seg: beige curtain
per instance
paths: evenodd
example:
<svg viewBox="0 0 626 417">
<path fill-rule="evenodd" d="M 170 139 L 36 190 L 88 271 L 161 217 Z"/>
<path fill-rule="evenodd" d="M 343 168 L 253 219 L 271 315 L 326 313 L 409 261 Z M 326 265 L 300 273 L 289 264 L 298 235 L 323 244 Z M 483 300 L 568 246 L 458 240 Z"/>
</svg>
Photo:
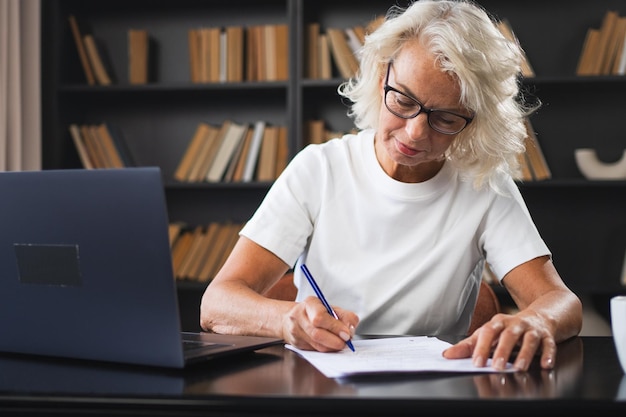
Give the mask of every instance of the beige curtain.
<svg viewBox="0 0 626 417">
<path fill-rule="evenodd" d="M 41 168 L 41 117 L 40 46 L 40 0 L 0 0 L 0 171 L 12 171 L 37 170 Z"/>
</svg>

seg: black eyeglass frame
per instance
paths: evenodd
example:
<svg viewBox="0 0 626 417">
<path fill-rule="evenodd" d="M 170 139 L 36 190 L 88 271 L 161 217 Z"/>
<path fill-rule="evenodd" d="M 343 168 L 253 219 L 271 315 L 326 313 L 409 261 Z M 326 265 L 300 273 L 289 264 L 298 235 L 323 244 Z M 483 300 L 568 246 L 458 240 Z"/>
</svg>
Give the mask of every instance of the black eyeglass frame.
<svg viewBox="0 0 626 417">
<path fill-rule="evenodd" d="M 383 99 L 385 106 L 389 112 L 400 118 L 408 120 L 416 117 L 422 113 L 426 113 L 429 126 L 434 130 L 440 133 L 448 135 L 454 135 L 459 133 L 463 130 L 473 121 L 473 117 L 469 117 L 445 110 L 429 108 L 426 107 L 416 99 L 397 89 L 389 85 L 388 81 L 392 62 L 389 62 L 387 69 L 384 87 L 384 97 Z M 444 132 L 435 127 L 431 124 L 430 115 L 434 112 L 441 112 L 453 115 L 464 119 L 466 122 L 464 126 L 455 132 Z M 405 116 L 397 113 L 388 107 L 386 98 L 389 91 L 392 91 L 401 95 L 414 102 L 419 108 L 415 113 L 409 116 Z"/>
</svg>

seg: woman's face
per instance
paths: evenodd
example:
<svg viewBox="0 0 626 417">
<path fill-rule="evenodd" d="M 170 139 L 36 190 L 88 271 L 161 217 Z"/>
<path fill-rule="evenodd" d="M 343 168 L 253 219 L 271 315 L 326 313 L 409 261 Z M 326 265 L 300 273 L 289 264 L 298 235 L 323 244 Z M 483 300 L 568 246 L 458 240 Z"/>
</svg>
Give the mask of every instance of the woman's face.
<svg viewBox="0 0 626 417">
<path fill-rule="evenodd" d="M 383 97 L 383 103 L 380 110 L 378 130 L 376 136 L 375 144 L 377 158 L 382 167 L 392 178 L 406 182 L 420 182 L 431 178 L 442 168 L 444 154 L 456 136 L 444 134 L 436 131 L 428 124 L 428 116 L 424 111 L 412 119 L 405 119 L 397 116 L 390 112 L 384 103 L 385 83 L 407 96 L 418 101 L 426 108 L 443 110 L 469 117 L 470 113 L 460 105 L 460 89 L 455 78 L 441 71 L 436 64 L 433 56 L 418 40 L 407 42 L 389 69 L 388 77 L 382 77 L 380 84 L 380 93 Z"/>
</svg>

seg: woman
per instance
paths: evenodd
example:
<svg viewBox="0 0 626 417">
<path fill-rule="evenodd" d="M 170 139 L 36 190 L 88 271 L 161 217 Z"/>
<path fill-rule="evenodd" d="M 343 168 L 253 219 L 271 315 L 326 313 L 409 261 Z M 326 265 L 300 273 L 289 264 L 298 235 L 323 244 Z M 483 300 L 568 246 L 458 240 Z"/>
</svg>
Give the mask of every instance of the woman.
<svg viewBox="0 0 626 417">
<path fill-rule="evenodd" d="M 513 180 L 518 171 L 517 156 L 523 150 L 524 118 L 532 109 L 519 100 L 518 81 L 522 52 L 518 45 L 506 40 L 481 8 L 468 2 L 420 0 L 405 9 L 391 8 L 383 24 L 368 36 L 360 56 L 361 74 L 340 87 L 340 94 L 352 101 L 351 113 L 360 133 L 309 146 L 295 156 L 240 234 L 240 238 L 227 261 L 206 290 L 201 305 L 201 327 L 210 332 L 278 336 L 298 348 L 325 351 L 341 350 L 353 334 L 400 335 L 439 335 L 466 334 L 476 300 L 482 272 L 486 261 L 520 309 L 516 314 L 498 314 L 472 334 L 443 352 L 446 358 L 471 357 L 477 366 L 485 366 L 490 356 L 494 367 L 502 370 L 513 357 L 516 369 L 526 370 L 536 352 L 541 354 L 541 367 L 552 368 L 558 343 L 579 333 L 583 321 L 580 300 L 565 286 Z M 295 301 L 274 300 L 263 296 L 292 266 L 298 293 Z M 301 273 L 300 266 L 305 262 L 337 313 L 338 320 L 330 316 Z"/>
</svg>

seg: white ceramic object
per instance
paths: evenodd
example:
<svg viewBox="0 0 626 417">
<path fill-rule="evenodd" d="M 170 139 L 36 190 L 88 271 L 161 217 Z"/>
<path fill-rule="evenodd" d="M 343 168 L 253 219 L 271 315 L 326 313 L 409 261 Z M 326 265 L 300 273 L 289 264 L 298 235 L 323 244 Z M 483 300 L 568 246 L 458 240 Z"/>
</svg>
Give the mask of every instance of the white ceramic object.
<svg viewBox="0 0 626 417">
<path fill-rule="evenodd" d="M 626 295 L 612 297 L 610 301 L 611 321 L 612 332 L 615 346 L 623 372 L 626 373 Z"/>
<path fill-rule="evenodd" d="M 580 148 L 575 150 L 575 157 L 577 165 L 582 174 L 588 179 L 613 180 L 619 180 L 626 179 L 626 151 L 625 149 L 621 158 L 621 159 L 615 162 L 609 163 L 599 160 L 595 150 L 590 148 Z"/>
</svg>

